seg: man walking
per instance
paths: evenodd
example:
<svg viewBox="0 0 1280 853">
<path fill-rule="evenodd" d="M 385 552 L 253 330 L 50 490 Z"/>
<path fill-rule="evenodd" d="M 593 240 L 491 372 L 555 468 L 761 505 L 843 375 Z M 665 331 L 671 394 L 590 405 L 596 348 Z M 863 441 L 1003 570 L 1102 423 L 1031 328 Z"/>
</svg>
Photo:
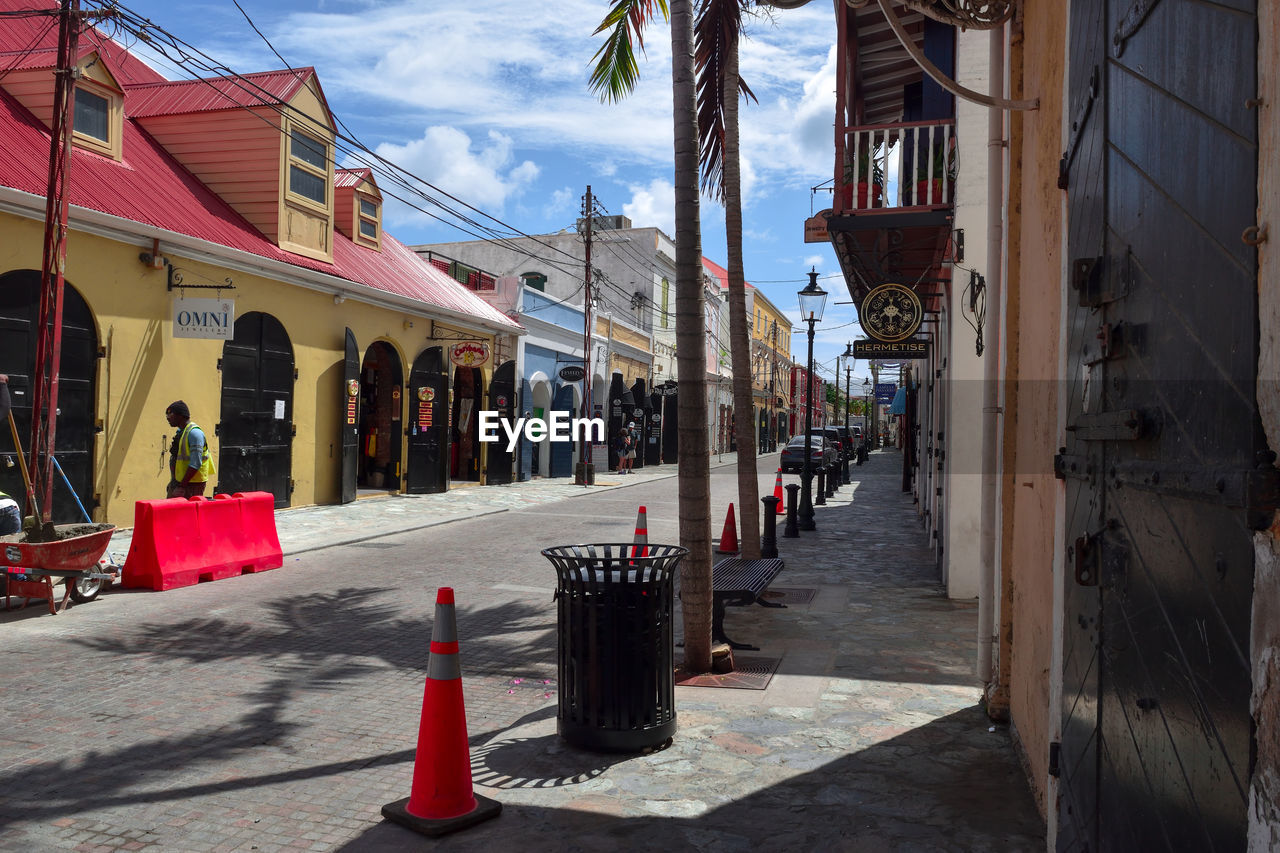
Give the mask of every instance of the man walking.
<svg viewBox="0 0 1280 853">
<path fill-rule="evenodd" d="M 170 447 L 170 461 L 171 479 L 166 491 L 167 498 L 204 496 L 206 485 L 214 471 L 205 435 L 199 426 L 191 421 L 189 408 L 185 402 L 179 400 L 170 404 L 165 413 L 169 424 L 178 429 Z"/>
</svg>

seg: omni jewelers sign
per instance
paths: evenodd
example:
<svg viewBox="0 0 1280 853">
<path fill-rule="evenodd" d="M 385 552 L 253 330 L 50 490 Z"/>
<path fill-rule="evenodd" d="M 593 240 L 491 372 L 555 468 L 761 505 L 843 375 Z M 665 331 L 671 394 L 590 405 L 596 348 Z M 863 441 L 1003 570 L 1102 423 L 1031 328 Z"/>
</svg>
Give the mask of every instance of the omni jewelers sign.
<svg viewBox="0 0 1280 853">
<path fill-rule="evenodd" d="M 234 338 L 235 303 L 232 299 L 186 298 L 175 297 L 172 302 L 173 338 L 189 338 L 230 340 Z"/>
</svg>

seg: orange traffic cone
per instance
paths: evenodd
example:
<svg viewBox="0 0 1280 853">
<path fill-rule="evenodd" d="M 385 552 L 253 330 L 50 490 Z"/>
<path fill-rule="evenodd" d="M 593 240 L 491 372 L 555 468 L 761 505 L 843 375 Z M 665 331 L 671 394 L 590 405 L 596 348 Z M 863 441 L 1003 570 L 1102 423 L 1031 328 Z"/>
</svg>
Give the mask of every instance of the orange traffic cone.
<svg viewBox="0 0 1280 853">
<path fill-rule="evenodd" d="M 784 500 L 782 478 L 782 473 L 780 468 L 778 468 L 773 496 L 777 498 L 778 502 L 776 512 L 777 515 L 785 515 Z"/>
<path fill-rule="evenodd" d="M 640 506 L 638 512 L 634 537 L 634 545 L 631 555 L 633 557 L 648 557 L 647 521 L 646 510 L 645 506 Z"/>
<path fill-rule="evenodd" d="M 738 554 L 737 536 L 734 505 L 730 502 L 724 527 L 716 553 L 727 554 Z"/>
<path fill-rule="evenodd" d="M 384 817 L 425 835 L 438 836 L 462 829 L 498 815 L 502 803 L 473 794 L 470 758 L 459 660 L 453 588 L 441 587 L 438 591 L 413 778 L 410 797 L 383 806 L 381 812 Z"/>
</svg>

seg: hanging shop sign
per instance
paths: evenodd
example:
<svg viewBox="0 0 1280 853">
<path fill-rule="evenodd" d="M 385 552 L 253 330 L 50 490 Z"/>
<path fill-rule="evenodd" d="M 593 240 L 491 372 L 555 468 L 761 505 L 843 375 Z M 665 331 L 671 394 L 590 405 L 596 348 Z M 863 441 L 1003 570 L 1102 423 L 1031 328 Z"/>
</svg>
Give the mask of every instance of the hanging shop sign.
<svg viewBox="0 0 1280 853">
<path fill-rule="evenodd" d="M 449 352 L 450 359 L 453 364 L 466 367 L 481 367 L 488 362 L 490 351 L 488 343 L 483 341 L 465 341 L 457 343 L 450 347 Z"/>
<path fill-rule="evenodd" d="M 805 220 L 804 225 L 804 243 L 825 243 L 830 241 L 829 226 L 829 221 L 833 214 L 832 209 L 826 209 Z"/>
<path fill-rule="evenodd" d="M 586 373 L 584 367 L 580 365 L 566 365 L 559 370 L 558 374 L 560 379 L 566 382 L 575 382 L 580 381 L 585 378 Z"/>
<path fill-rule="evenodd" d="M 875 402 L 881 404 L 891 404 L 896 394 L 897 388 L 896 383 L 878 383 L 874 386 Z"/>
<path fill-rule="evenodd" d="M 899 342 L 890 342 L 859 340 L 854 342 L 854 357 L 861 359 L 920 359 L 927 358 L 929 354 L 929 340 L 917 338 L 910 338 Z"/>
<path fill-rule="evenodd" d="M 859 304 L 859 321 L 863 330 L 875 340 L 889 343 L 902 341 L 911 337 L 917 332 L 923 319 L 923 309 L 919 298 L 911 288 L 897 283 L 885 283 L 871 290 Z"/>
<path fill-rule="evenodd" d="M 173 338 L 186 338 L 232 340 L 234 336 L 234 326 L 235 314 L 234 299 L 188 298 L 175 297 L 172 301 Z"/>
</svg>

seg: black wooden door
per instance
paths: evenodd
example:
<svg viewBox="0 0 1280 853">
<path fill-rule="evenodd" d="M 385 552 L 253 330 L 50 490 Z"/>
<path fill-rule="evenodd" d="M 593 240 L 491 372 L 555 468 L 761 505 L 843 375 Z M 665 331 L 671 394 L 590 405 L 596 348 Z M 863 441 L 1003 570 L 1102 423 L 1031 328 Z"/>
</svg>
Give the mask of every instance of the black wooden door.
<svg viewBox="0 0 1280 853">
<path fill-rule="evenodd" d="M 1254 466 L 1265 450 L 1255 399 L 1257 344 L 1256 253 L 1240 236 L 1255 218 L 1258 149 L 1255 112 L 1256 18 L 1253 2 L 1140 4 L 1115 0 L 1075 0 L 1071 6 L 1071 133 L 1061 178 L 1069 199 L 1068 444 L 1057 466 L 1067 482 L 1067 554 L 1059 850 L 1243 850 L 1251 748 L 1249 629 L 1253 577 L 1252 529 L 1270 522 L 1270 512 L 1248 503 L 1265 471 Z"/>
<path fill-rule="evenodd" d="M 573 475 L 573 454 L 574 442 L 551 442 L 549 457 L 549 468 L 548 477 L 567 477 Z M 563 385 L 554 394 L 551 411 L 566 412 L 572 420 L 577 417 L 577 413 L 573 411 L 573 385 Z"/>
<path fill-rule="evenodd" d="M 343 504 L 355 501 L 357 496 L 358 455 L 360 412 L 360 355 L 353 332 L 347 327 L 345 331 L 344 354 L 341 394 L 340 426 L 341 446 L 340 479 L 341 490 L 340 499 Z"/>
<path fill-rule="evenodd" d="M 90 514 L 96 505 L 93 479 L 98 341 L 92 315 L 83 297 L 69 283 L 64 290 L 63 321 L 54 456 L 75 491 L 74 495 L 55 473 L 51 517 L 57 524 L 84 520 L 76 499 Z M 34 370 L 41 273 L 30 269 L 0 275 L 0 372 L 8 374 L 13 416 L 23 451 L 29 451 L 31 423 L 32 374 Z M 22 504 L 25 490 L 8 421 L 0 421 L 0 489 Z M 159 428 L 165 430 L 161 413 L 144 413 L 144 417 L 155 417 Z"/>
<path fill-rule="evenodd" d="M 527 439 L 522 431 L 519 443 L 519 481 L 528 481 L 532 478 L 535 447 L 532 442 Z M 522 380 L 519 405 L 522 418 L 528 418 L 532 416 L 532 393 L 530 383 L 526 380 Z"/>
<path fill-rule="evenodd" d="M 233 339 L 224 343 L 221 362 L 222 386 L 218 430 L 217 493 L 262 492 L 273 493 L 275 508 L 290 506 L 294 361 L 290 340 L 282 324 L 270 314 L 250 312 L 236 319 Z M 200 422 L 197 411 L 192 418 Z"/>
<path fill-rule="evenodd" d="M 438 493 L 446 491 L 448 486 L 448 379 L 441 347 L 437 346 L 425 350 L 417 356 L 412 367 L 409 384 L 410 422 L 408 429 L 408 457 L 405 491 L 410 494 Z"/>
<path fill-rule="evenodd" d="M 657 465 L 661 463 L 663 408 L 663 398 L 656 391 L 647 398 L 646 418 L 648 422 L 647 437 L 644 450 L 646 465 Z"/>
<path fill-rule="evenodd" d="M 646 444 L 647 420 L 645 416 L 644 406 L 647 399 L 647 394 L 645 390 L 645 381 L 641 379 L 636 379 L 631 389 L 632 405 L 627 421 L 635 423 L 636 456 L 633 468 L 643 468 L 645 461 L 644 448 Z"/>
<path fill-rule="evenodd" d="M 491 411 L 497 412 L 499 417 L 514 425 L 516 415 L 515 386 L 515 362 L 510 360 L 505 362 L 495 370 L 489 391 L 489 403 Z M 500 428 L 498 441 L 487 444 L 486 484 L 511 484 L 513 475 L 514 451 L 507 451 L 508 439 L 505 431 Z"/>
</svg>

